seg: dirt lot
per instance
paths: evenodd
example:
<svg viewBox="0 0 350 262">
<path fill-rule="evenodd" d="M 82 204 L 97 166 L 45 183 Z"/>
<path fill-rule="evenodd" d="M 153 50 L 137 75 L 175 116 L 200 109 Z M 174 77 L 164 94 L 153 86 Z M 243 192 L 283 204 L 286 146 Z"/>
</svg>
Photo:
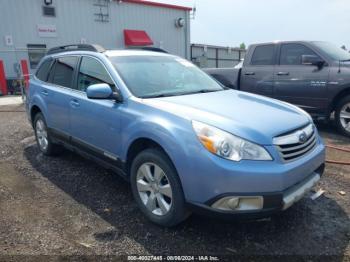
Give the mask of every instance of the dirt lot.
<svg viewBox="0 0 350 262">
<path fill-rule="evenodd" d="M 53 158 L 42 156 L 34 142 L 33 132 L 26 119 L 23 106 L 0 106 L 0 255 L 40 255 L 44 254 L 71 255 L 89 255 L 98 254 L 107 255 L 130 254 L 166 254 L 187 255 L 191 254 L 244 255 L 338 255 L 337 259 L 348 259 L 350 255 L 350 220 L 350 166 L 327 165 L 326 172 L 319 186 L 325 190 L 325 194 L 314 201 L 307 197 L 285 212 L 268 219 L 259 221 L 231 222 L 209 219 L 194 215 L 181 225 L 172 229 L 160 228 L 148 222 L 139 211 L 132 197 L 131 191 L 127 183 L 116 175 L 66 150 L 60 157 Z M 336 134 L 331 127 L 319 124 L 319 128 L 327 143 L 345 146 L 350 146 L 350 140 Z M 327 158 L 350 161 L 350 156 L 332 151 L 327 152 Z M 341 195 L 338 191 L 345 191 L 346 195 Z"/>
</svg>

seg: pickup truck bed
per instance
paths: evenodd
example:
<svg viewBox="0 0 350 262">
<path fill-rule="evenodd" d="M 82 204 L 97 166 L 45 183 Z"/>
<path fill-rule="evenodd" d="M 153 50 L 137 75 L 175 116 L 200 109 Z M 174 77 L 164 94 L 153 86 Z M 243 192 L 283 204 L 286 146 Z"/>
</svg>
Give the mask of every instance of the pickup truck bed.
<svg viewBox="0 0 350 262">
<path fill-rule="evenodd" d="M 205 72 L 212 76 L 222 84 L 227 87 L 231 88 L 232 89 L 239 89 L 239 85 L 240 75 L 241 69 L 231 68 L 206 68 L 208 69 L 203 69 Z"/>
</svg>

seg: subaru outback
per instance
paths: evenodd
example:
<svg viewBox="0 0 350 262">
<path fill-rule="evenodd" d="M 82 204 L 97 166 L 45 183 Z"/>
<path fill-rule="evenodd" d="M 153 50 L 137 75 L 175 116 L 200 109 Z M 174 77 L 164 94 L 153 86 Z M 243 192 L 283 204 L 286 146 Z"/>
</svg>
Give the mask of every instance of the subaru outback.
<svg viewBox="0 0 350 262">
<path fill-rule="evenodd" d="M 77 45 L 52 48 L 42 60 L 35 75 L 30 81 L 28 96 L 26 103 L 28 117 L 34 129 L 38 146 L 43 155 L 54 155 L 65 147 L 93 160 L 123 176 L 130 182 L 133 195 L 141 211 L 154 223 L 164 226 L 173 226 L 184 220 L 192 211 L 232 218 L 240 215 L 258 217 L 287 209 L 305 195 L 319 180 L 324 170 L 325 148 L 310 116 L 302 110 L 290 104 L 261 96 L 227 89 L 187 60 L 167 53 L 141 50 L 108 50 L 92 45 Z"/>
</svg>

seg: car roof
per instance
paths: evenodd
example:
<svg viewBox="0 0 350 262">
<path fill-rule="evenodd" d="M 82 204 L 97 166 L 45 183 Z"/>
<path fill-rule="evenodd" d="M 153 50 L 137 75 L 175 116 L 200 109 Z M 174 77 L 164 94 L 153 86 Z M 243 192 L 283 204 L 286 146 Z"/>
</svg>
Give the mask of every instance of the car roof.
<svg viewBox="0 0 350 262">
<path fill-rule="evenodd" d="M 291 43 L 305 43 L 322 42 L 326 42 L 324 41 L 308 40 L 278 40 L 274 41 L 258 43 L 255 43 L 250 46 L 254 46 L 263 45 L 274 44 Z"/>
<path fill-rule="evenodd" d="M 102 53 L 109 57 L 120 56 L 173 56 L 171 55 L 166 53 L 154 51 L 140 50 L 122 49 L 124 50 L 108 50 Z"/>
<path fill-rule="evenodd" d="M 55 58 L 70 55 L 79 55 L 77 56 L 83 55 L 98 56 L 102 54 L 108 57 L 127 56 L 161 56 L 165 57 L 165 56 L 169 57 L 173 57 L 175 55 L 173 55 L 166 53 L 154 51 L 140 50 L 121 49 L 121 50 L 115 49 L 117 50 L 107 50 L 102 52 L 86 51 L 69 51 L 51 54 L 50 54 L 45 57 L 50 57 Z"/>
</svg>

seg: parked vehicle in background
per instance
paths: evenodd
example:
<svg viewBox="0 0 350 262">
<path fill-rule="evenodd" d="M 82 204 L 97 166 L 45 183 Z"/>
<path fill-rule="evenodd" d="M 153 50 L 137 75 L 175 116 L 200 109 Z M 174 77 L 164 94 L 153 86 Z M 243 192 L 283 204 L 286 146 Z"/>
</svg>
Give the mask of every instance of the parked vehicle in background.
<svg viewBox="0 0 350 262">
<path fill-rule="evenodd" d="M 286 42 L 278 42 L 258 44 L 251 45 L 247 52 L 242 68 L 220 69 L 203 69 L 210 74 L 223 84 L 231 88 L 262 95 L 291 103 L 300 107 L 311 114 L 314 118 L 324 118 L 328 119 L 333 111 L 335 114 L 335 119 L 338 129 L 345 135 L 350 136 L 350 54 L 342 49 L 337 47 L 331 43 L 318 41 L 290 41 Z"/>
<path fill-rule="evenodd" d="M 309 115 L 295 106 L 260 96 L 245 93 L 225 88 L 187 60 L 161 52 L 133 50 L 106 51 L 101 48 L 88 45 L 58 47 L 51 50 L 41 63 L 35 76 L 31 79 L 26 106 L 29 120 L 33 126 L 39 148 L 44 155 L 56 154 L 62 145 L 98 162 L 106 167 L 116 171 L 130 182 L 134 197 L 142 212 L 153 222 L 165 226 L 173 226 L 184 220 L 192 209 L 230 217 L 239 214 L 263 216 L 289 208 L 317 183 L 324 170 L 325 148 Z"/>
<path fill-rule="evenodd" d="M 239 69 L 242 68 L 244 60 L 245 59 L 241 59 L 239 63 L 234 66 L 235 69 Z"/>
</svg>

